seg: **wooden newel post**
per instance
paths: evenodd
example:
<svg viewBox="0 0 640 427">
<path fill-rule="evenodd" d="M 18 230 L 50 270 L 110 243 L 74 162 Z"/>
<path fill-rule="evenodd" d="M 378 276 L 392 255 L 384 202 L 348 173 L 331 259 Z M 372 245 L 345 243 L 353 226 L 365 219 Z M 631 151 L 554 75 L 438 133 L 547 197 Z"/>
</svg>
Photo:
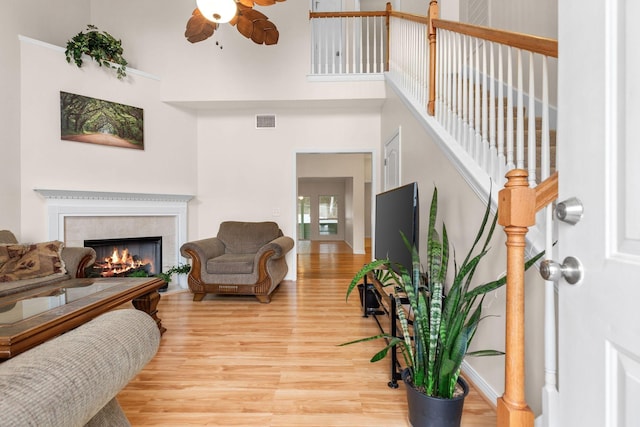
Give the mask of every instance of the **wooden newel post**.
<svg viewBox="0 0 640 427">
<path fill-rule="evenodd" d="M 515 169 L 505 174 L 508 180 L 504 189 L 499 192 L 498 213 L 498 223 L 504 227 L 506 235 L 507 257 L 506 314 L 505 393 L 497 402 L 497 427 L 532 427 L 534 423 L 533 413 L 526 403 L 525 393 L 524 338 L 524 271 L 526 236 L 529 227 L 535 224 L 536 202 L 536 190 L 529 187 L 527 170 Z"/>
</svg>

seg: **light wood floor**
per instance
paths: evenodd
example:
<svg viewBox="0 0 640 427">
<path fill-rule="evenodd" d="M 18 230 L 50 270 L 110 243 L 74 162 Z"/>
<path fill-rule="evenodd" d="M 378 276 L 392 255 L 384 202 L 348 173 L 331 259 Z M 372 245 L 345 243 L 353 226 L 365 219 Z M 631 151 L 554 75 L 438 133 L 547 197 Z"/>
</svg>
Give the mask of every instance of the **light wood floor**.
<svg viewBox="0 0 640 427">
<path fill-rule="evenodd" d="M 164 294 L 159 305 L 159 315 L 167 329 L 157 355 L 147 366 L 118 396 L 118 400 L 134 426 L 309 426 L 387 427 L 408 426 L 404 388 L 388 388 L 389 364 L 387 360 L 373 364 L 368 360 L 381 346 L 374 342 L 338 348 L 338 343 L 378 333 L 375 320 L 361 317 L 357 291 L 345 302 L 345 291 L 354 273 L 369 259 L 369 255 L 353 255 L 344 243 L 329 242 L 313 245 L 298 256 L 298 281 L 282 283 L 269 304 L 260 304 L 254 297 L 225 297 L 208 295 L 203 302 L 193 302 L 188 292 Z M 495 426 L 495 411 L 473 389 L 465 403 L 464 427 Z"/>
</svg>

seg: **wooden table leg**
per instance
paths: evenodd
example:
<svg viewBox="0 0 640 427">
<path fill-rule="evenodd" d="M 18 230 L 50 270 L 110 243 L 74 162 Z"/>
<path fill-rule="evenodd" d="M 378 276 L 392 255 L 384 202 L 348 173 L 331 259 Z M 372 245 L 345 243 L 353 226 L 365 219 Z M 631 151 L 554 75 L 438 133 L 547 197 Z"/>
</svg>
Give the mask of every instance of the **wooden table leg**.
<svg viewBox="0 0 640 427">
<path fill-rule="evenodd" d="M 133 305 L 137 309 L 145 312 L 151 316 L 155 320 L 159 330 L 162 335 L 166 330 L 162 325 L 161 319 L 157 315 L 157 306 L 160 299 L 160 294 L 155 290 L 132 300 Z"/>
</svg>

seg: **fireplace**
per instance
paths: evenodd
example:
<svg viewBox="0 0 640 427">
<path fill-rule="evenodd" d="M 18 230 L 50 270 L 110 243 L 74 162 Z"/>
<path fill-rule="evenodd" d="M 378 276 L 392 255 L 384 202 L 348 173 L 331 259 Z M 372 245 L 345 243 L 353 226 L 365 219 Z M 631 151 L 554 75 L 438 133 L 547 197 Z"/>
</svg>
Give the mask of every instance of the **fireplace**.
<svg viewBox="0 0 640 427">
<path fill-rule="evenodd" d="M 93 248 L 96 252 L 96 263 L 85 272 L 89 277 L 107 277 L 144 276 L 153 276 L 161 272 L 162 266 L 162 237 L 157 235 L 152 237 L 141 237 L 98 239 L 84 240 L 84 246 Z"/>
<path fill-rule="evenodd" d="M 61 240 L 68 246 L 83 246 L 84 240 L 95 239 L 106 239 L 115 236 L 162 236 L 162 261 L 154 266 L 163 271 L 175 265 L 186 264 L 187 260 L 181 256 L 179 249 L 187 240 L 187 204 L 194 197 L 190 195 L 111 192 L 65 190 L 36 189 L 46 202 L 48 217 L 48 230 L 50 240 Z M 168 287 L 187 289 L 186 275 L 179 275 L 177 279 L 171 283 Z"/>
</svg>

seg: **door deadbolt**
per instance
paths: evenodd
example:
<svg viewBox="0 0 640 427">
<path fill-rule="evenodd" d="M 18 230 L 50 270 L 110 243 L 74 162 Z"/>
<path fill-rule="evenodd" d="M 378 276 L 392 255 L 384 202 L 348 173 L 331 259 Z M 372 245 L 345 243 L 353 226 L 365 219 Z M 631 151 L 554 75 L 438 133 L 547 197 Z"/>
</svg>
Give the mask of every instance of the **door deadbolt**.
<svg viewBox="0 0 640 427">
<path fill-rule="evenodd" d="M 566 257 L 561 265 L 553 260 L 545 260 L 540 263 L 540 273 L 543 279 L 549 281 L 557 281 L 561 278 L 565 278 L 566 282 L 573 285 L 579 283 L 582 279 L 584 274 L 584 270 L 582 265 L 578 259 L 574 257 Z"/>
<path fill-rule="evenodd" d="M 581 201 L 574 197 L 561 202 L 557 203 L 555 211 L 557 218 L 562 221 L 570 224 L 574 225 L 580 221 L 583 216 L 584 211 L 584 207 Z"/>
</svg>

